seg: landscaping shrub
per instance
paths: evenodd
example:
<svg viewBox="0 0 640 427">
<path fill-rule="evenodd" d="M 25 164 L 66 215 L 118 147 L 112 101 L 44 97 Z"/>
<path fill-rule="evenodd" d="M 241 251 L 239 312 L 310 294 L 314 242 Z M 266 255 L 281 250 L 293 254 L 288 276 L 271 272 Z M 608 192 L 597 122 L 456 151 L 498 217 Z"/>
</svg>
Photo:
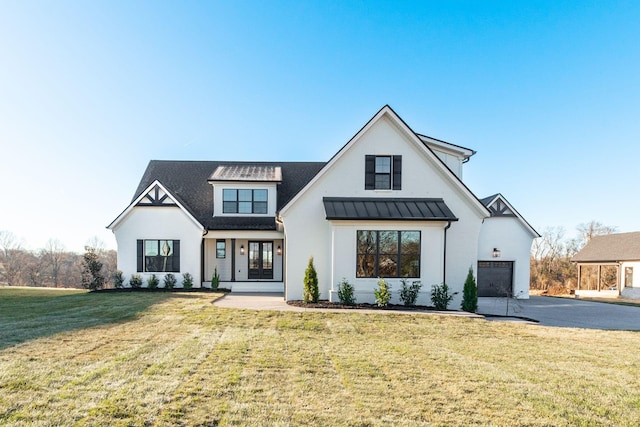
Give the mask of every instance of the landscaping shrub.
<svg viewBox="0 0 640 427">
<path fill-rule="evenodd" d="M 414 306 L 418 296 L 420 290 L 422 286 L 421 281 L 413 281 L 409 286 L 407 280 L 403 278 L 401 281 L 402 287 L 399 292 L 399 297 L 403 302 L 405 306 Z"/>
<path fill-rule="evenodd" d="M 122 271 L 118 270 L 116 270 L 113 274 L 112 278 L 112 282 L 115 288 L 119 289 L 123 288 L 125 280 L 125 277 Z"/>
<path fill-rule="evenodd" d="M 220 279 L 219 276 L 217 269 L 215 266 L 214 271 L 211 281 L 211 289 L 217 289 L 219 286 Z"/>
<path fill-rule="evenodd" d="M 473 313 L 477 312 L 478 306 L 478 298 L 477 287 L 472 268 L 470 266 L 467 277 L 464 284 L 463 293 L 463 297 L 461 306 L 462 310 Z"/>
<path fill-rule="evenodd" d="M 156 289 L 158 288 L 159 280 L 155 274 L 152 274 L 147 280 L 147 282 L 148 288 L 152 289 Z"/>
<path fill-rule="evenodd" d="M 305 303 L 317 303 L 319 299 L 319 293 L 317 273 L 313 264 L 313 257 L 309 257 L 308 265 L 305 271 L 304 284 L 304 288 L 303 299 Z"/>
<path fill-rule="evenodd" d="M 103 265 L 95 248 L 87 246 L 85 246 L 85 253 L 83 253 L 81 283 L 85 289 L 94 290 L 103 288 L 105 283 L 105 278 L 101 272 Z"/>
<path fill-rule="evenodd" d="M 356 299 L 354 295 L 354 286 L 348 282 L 346 278 L 343 278 L 341 282 L 338 285 L 338 297 L 341 304 L 349 305 L 353 305 L 356 303 Z"/>
<path fill-rule="evenodd" d="M 164 280 L 164 287 L 167 289 L 172 289 L 176 286 L 177 280 L 174 274 L 170 273 L 169 273 L 165 275 Z"/>
<path fill-rule="evenodd" d="M 183 288 L 186 289 L 191 289 L 193 286 L 193 278 L 191 274 L 187 272 L 183 274 Z"/>
<path fill-rule="evenodd" d="M 137 274 L 133 274 L 130 279 L 129 282 L 131 288 L 135 288 L 136 289 L 141 287 L 143 281 L 141 275 Z"/>
<path fill-rule="evenodd" d="M 449 304 L 453 298 L 457 293 L 450 294 L 448 286 L 445 282 L 439 285 L 432 285 L 431 300 L 434 306 L 438 310 L 446 310 Z"/>
<path fill-rule="evenodd" d="M 377 305 L 380 307 L 387 307 L 391 297 L 391 287 L 384 279 L 380 278 L 378 280 L 378 288 L 374 289 L 374 293 Z"/>
</svg>

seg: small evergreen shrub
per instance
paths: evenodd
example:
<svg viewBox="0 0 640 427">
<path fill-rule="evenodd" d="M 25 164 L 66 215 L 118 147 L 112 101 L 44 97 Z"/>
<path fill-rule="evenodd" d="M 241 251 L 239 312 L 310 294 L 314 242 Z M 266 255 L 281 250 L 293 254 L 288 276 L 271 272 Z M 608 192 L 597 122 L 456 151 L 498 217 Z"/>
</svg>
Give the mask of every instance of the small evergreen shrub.
<svg viewBox="0 0 640 427">
<path fill-rule="evenodd" d="M 215 266 L 214 271 L 211 281 L 211 289 L 217 289 L 219 286 L 220 279 L 219 276 L 217 269 Z"/>
<path fill-rule="evenodd" d="M 384 279 L 380 278 L 378 280 L 378 288 L 374 290 L 374 295 L 376 300 L 377 306 L 382 307 L 387 307 L 389 302 L 391 298 L 391 287 Z"/>
<path fill-rule="evenodd" d="M 165 275 L 164 280 L 164 288 L 168 289 L 172 289 L 176 286 L 177 280 L 174 274 L 170 273 L 169 273 Z"/>
<path fill-rule="evenodd" d="M 135 288 L 136 289 L 141 287 L 142 285 L 143 280 L 140 274 L 133 274 L 130 279 L 129 282 L 131 288 Z"/>
<path fill-rule="evenodd" d="M 193 286 L 193 278 L 191 274 L 187 272 L 183 274 L 183 288 L 186 289 L 191 289 Z"/>
<path fill-rule="evenodd" d="M 81 285 L 86 289 L 95 290 L 103 288 L 105 283 L 105 278 L 102 273 L 103 264 L 100 260 L 100 258 L 96 248 L 85 246 L 85 252 L 82 259 Z"/>
<path fill-rule="evenodd" d="M 403 278 L 401 281 L 402 286 L 399 292 L 399 297 L 403 302 L 405 306 L 414 306 L 416 302 L 419 292 L 422 286 L 421 281 L 413 281 L 409 286 L 407 280 Z"/>
<path fill-rule="evenodd" d="M 159 280 L 155 274 L 152 274 L 147 280 L 147 284 L 149 289 L 157 289 L 159 284 Z"/>
<path fill-rule="evenodd" d="M 118 270 L 116 270 L 113 274 L 112 278 L 112 282 L 114 286 L 116 289 L 120 289 L 124 287 L 125 277 L 122 271 Z"/>
<path fill-rule="evenodd" d="M 454 294 L 449 293 L 449 289 L 447 283 L 443 283 L 439 285 L 433 285 L 431 295 L 431 301 L 437 310 L 447 310 L 447 308 L 454 296 L 458 292 L 452 293 Z"/>
<path fill-rule="evenodd" d="M 341 304 L 348 305 L 353 305 L 356 303 L 356 299 L 354 295 L 354 286 L 348 282 L 346 278 L 343 278 L 341 282 L 338 285 L 338 297 Z"/>
<path fill-rule="evenodd" d="M 461 306 L 462 310 L 473 313 L 477 312 L 478 306 L 478 297 L 476 281 L 475 280 L 472 267 L 470 267 L 468 273 L 467 277 L 464 284 L 463 291 L 463 297 Z"/>
<path fill-rule="evenodd" d="M 319 293 L 317 273 L 313 264 L 313 257 L 309 257 L 308 265 L 305 271 L 304 284 L 303 301 L 306 303 L 317 303 L 319 299 Z"/>
</svg>

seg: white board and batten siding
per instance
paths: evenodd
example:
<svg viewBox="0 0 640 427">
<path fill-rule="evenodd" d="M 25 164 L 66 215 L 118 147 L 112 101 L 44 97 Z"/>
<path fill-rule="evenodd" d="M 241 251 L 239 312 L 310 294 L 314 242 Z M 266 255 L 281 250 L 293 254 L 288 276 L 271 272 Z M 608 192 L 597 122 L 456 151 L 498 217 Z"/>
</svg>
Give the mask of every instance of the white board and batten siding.
<svg viewBox="0 0 640 427">
<path fill-rule="evenodd" d="M 201 283 L 200 252 L 202 237 L 202 229 L 177 206 L 134 206 L 126 215 L 113 229 L 117 243 L 118 249 L 117 257 L 118 267 L 126 275 L 126 285 L 132 274 L 140 274 L 143 279 L 143 286 L 146 286 L 146 281 L 152 274 L 156 274 L 160 281 L 160 287 L 166 273 L 158 272 L 154 273 L 137 272 L 137 240 L 180 240 L 180 273 L 174 273 L 177 279 L 177 287 L 182 285 L 182 274 L 189 272 L 193 277 L 194 286 L 198 287 Z"/>
<path fill-rule="evenodd" d="M 345 277 L 362 293 L 376 285 L 377 280 L 356 278 L 356 230 L 418 230 L 422 232 L 421 268 L 423 277 L 413 280 L 421 280 L 426 291 L 442 281 L 444 222 L 402 221 L 356 221 L 332 222 L 326 219 L 322 197 L 431 198 L 442 198 L 458 219 L 447 232 L 447 282 L 454 291 L 461 291 L 469 266 L 475 269 L 478 248 L 477 241 L 485 212 L 476 199 L 465 193 L 458 181 L 439 164 L 433 153 L 427 151 L 423 144 L 389 117 L 383 116 L 369 125 L 345 147 L 316 178 L 282 213 L 287 245 L 286 264 L 286 300 L 302 299 L 302 284 L 308 258 L 313 255 L 319 281 L 320 299 L 334 298 L 331 291 L 337 289 L 337 282 Z M 402 190 L 365 190 L 365 155 L 402 155 Z M 459 305 L 461 297 L 459 293 L 451 306 Z"/>
<path fill-rule="evenodd" d="M 533 240 L 531 234 L 516 217 L 492 217 L 486 218 L 481 230 L 478 246 L 478 261 L 502 261 L 513 262 L 513 296 L 520 299 L 528 299 L 530 282 L 530 249 Z M 500 249 L 500 256 L 496 258 L 492 257 L 494 248 Z"/>
</svg>

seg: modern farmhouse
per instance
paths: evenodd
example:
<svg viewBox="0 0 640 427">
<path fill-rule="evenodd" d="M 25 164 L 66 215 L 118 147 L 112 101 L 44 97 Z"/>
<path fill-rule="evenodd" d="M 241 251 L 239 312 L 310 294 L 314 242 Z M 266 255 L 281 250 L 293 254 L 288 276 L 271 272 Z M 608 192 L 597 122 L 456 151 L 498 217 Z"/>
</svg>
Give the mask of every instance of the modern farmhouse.
<svg viewBox="0 0 640 427">
<path fill-rule="evenodd" d="M 130 204 L 108 227 L 114 232 L 118 247 L 118 267 L 127 277 L 137 273 L 143 277 L 190 273 L 196 286 L 209 286 L 215 271 L 219 275 L 220 286 L 234 291 L 283 292 L 286 300 L 302 299 L 304 274 L 309 258 L 313 257 L 319 280 L 320 298 L 337 301 L 337 284 L 344 279 L 353 284 L 358 302 L 374 302 L 373 291 L 379 278 L 384 278 L 397 290 L 402 278 L 423 283 L 418 304 L 429 304 L 430 286 L 444 282 L 459 294 L 453 304 L 459 304 L 463 284 L 470 266 L 476 272 L 480 296 L 529 297 L 529 254 L 532 240 L 540 236 L 501 194 L 479 200 L 462 181 L 463 167 L 475 151 L 416 133 L 389 107 L 385 105 L 327 162 L 276 162 L 150 161 Z"/>
</svg>

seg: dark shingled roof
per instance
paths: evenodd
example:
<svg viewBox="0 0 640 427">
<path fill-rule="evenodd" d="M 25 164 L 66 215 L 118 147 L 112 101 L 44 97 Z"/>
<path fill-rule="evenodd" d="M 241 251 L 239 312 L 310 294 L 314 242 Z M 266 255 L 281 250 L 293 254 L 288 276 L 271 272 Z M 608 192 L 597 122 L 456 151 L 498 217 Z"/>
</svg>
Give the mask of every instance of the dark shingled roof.
<svg viewBox="0 0 640 427">
<path fill-rule="evenodd" d="M 428 198 L 348 198 L 326 197 L 323 200 L 327 219 L 332 220 L 409 220 L 434 221 L 457 221 L 457 219 L 442 199 Z"/>
<path fill-rule="evenodd" d="M 572 258 L 573 262 L 612 262 L 623 261 L 640 260 L 640 232 L 632 232 L 628 233 L 620 233 L 593 237 L 585 247 Z"/>
<path fill-rule="evenodd" d="M 479 199 L 484 206 L 488 207 L 490 202 L 494 200 L 497 196 L 501 195 L 500 193 L 496 193 L 496 194 L 480 199 Z"/>
<path fill-rule="evenodd" d="M 227 162 L 205 161 L 169 161 L 151 160 L 148 165 L 142 177 L 132 200 L 133 201 L 157 179 L 206 229 L 214 230 L 239 229 L 275 230 L 275 217 L 212 217 L 213 195 L 212 187 L 208 180 L 216 169 L 220 166 L 244 165 L 251 166 L 274 166 L 282 168 L 282 183 L 278 184 L 277 197 L 277 207 L 278 211 L 296 195 L 321 169 L 327 163 L 323 162 Z"/>
</svg>

